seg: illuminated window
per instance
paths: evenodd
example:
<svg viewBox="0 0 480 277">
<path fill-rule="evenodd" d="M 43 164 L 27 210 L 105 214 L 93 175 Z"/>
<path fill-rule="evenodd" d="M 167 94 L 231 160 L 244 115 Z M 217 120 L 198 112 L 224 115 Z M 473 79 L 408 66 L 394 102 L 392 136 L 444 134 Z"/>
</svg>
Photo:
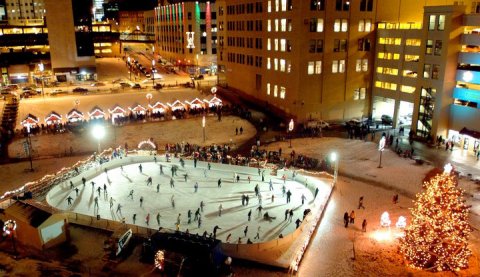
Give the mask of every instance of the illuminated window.
<svg viewBox="0 0 480 277">
<path fill-rule="evenodd" d="M 406 45 L 409 46 L 420 46 L 421 44 L 421 40 L 419 39 L 406 39 Z"/>
<path fill-rule="evenodd" d="M 279 21 L 280 20 L 276 19 L 274 21 L 275 28 L 275 32 L 278 32 L 279 30 Z"/>
<path fill-rule="evenodd" d="M 423 77 L 427 79 L 430 78 L 431 65 L 429 64 L 424 64 Z"/>
<path fill-rule="evenodd" d="M 435 42 L 434 55 L 440 56 L 442 51 L 442 40 L 436 40 Z"/>
<path fill-rule="evenodd" d="M 286 88 L 284 87 L 280 87 L 280 97 L 281 99 L 285 99 L 286 93 Z"/>
<path fill-rule="evenodd" d="M 363 59 L 362 62 L 362 70 L 363 72 L 367 72 L 368 70 L 368 59 Z"/>
<path fill-rule="evenodd" d="M 275 0 L 275 10 L 277 13 L 280 9 L 280 0 Z"/>
<path fill-rule="evenodd" d="M 425 53 L 429 55 L 431 55 L 433 51 L 433 40 L 427 40 L 426 43 L 426 51 Z"/>
<path fill-rule="evenodd" d="M 274 50 L 277 51 L 278 51 L 278 39 L 274 39 Z"/>
<path fill-rule="evenodd" d="M 287 64 L 287 73 L 290 73 L 291 71 L 291 63 L 288 59 Z"/>
<path fill-rule="evenodd" d="M 338 73 L 338 60 L 333 60 L 332 65 L 332 73 Z"/>
<path fill-rule="evenodd" d="M 281 30 L 282 32 L 286 32 L 287 28 L 287 21 L 286 19 L 282 19 L 280 20 L 281 26 Z"/>
<path fill-rule="evenodd" d="M 278 59 L 276 58 L 274 58 L 274 70 L 277 71 L 278 71 Z"/>
<path fill-rule="evenodd" d="M 403 76 L 406 77 L 413 78 L 417 78 L 417 72 L 410 70 L 404 70 L 403 72 Z"/>
<path fill-rule="evenodd" d="M 281 72 L 285 72 L 286 70 L 286 61 L 284 59 L 280 59 L 280 70 Z"/>
<path fill-rule="evenodd" d="M 345 60 L 339 60 L 338 67 L 339 74 L 340 73 L 344 73 L 345 71 Z"/>
<path fill-rule="evenodd" d="M 342 19 L 341 26 L 341 31 L 343 32 L 347 32 L 348 28 L 348 20 L 346 19 Z"/>
<path fill-rule="evenodd" d="M 269 0 L 267 3 L 267 12 L 270 13 L 272 12 L 272 5 L 271 0 Z"/>
<path fill-rule="evenodd" d="M 360 32 L 364 32 L 365 28 L 365 22 L 363 19 L 359 21 L 358 30 Z"/>
<path fill-rule="evenodd" d="M 361 59 L 357 59 L 356 61 L 356 65 L 355 70 L 357 72 L 361 72 L 362 59 L 361 61 Z M 377 70 L 378 71 L 380 69 L 382 69 L 382 67 L 378 67 Z"/>
<path fill-rule="evenodd" d="M 419 56 L 417 55 L 405 55 L 405 61 L 410 62 L 418 62 L 419 60 Z"/>
<path fill-rule="evenodd" d="M 273 92 L 274 96 L 274 97 L 278 97 L 278 89 L 277 85 L 274 85 L 274 94 Z"/>
<path fill-rule="evenodd" d="M 403 85 L 401 87 L 401 91 L 407 93 L 411 94 L 412 93 L 415 91 L 415 87 Z"/>
<path fill-rule="evenodd" d="M 316 61 L 315 64 L 315 74 L 321 74 L 322 68 L 322 61 Z"/>
<path fill-rule="evenodd" d="M 280 39 L 280 51 L 285 52 L 286 50 L 286 39 Z"/>
<path fill-rule="evenodd" d="M 317 26 L 316 31 L 319 32 L 323 32 L 324 28 L 324 20 L 320 18 L 318 18 L 317 21 Z"/>
<path fill-rule="evenodd" d="M 267 50 L 270 51 L 271 49 L 271 40 L 269 37 L 267 40 Z"/>
<path fill-rule="evenodd" d="M 281 0 L 281 9 L 282 11 L 286 11 L 287 9 L 287 0 Z"/>
<path fill-rule="evenodd" d="M 445 15 L 440 15 L 439 14 L 438 23 L 437 29 L 441 31 L 443 31 L 445 27 Z"/>
<path fill-rule="evenodd" d="M 393 83 L 377 81 L 375 83 L 375 87 L 391 90 L 396 90 L 397 88 L 397 84 Z"/>
<path fill-rule="evenodd" d="M 315 64 L 312 60 L 311 62 L 308 62 L 307 74 L 309 75 L 313 75 L 315 70 Z"/>
<path fill-rule="evenodd" d="M 365 32 L 370 32 L 372 29 L 372 24 L 371 19 L 365 19 Z"/>
<path fill-rule="evenodd" d="M 430 15 L 429 18 L 428 30 L 435 30 L 436 20 L 436 15 Z"/>
<path fill-rule="evenodd" d="M 267 31 L 270 32 L 271 32 L 271 21 L 269 18 L 267 21 Z"/>
<path fill-rule="evenodd" d="M 335 19 L 334 24 L 334 32 L 340 32 L 341 26 L 341 20 L 339 19 Z"/>
<path fill-rule="evenodd" d="M 268 70 L 271 69 L 271 58 L 269 57 L 267 57 L 267 68 Z"/>
<path fill-rule="evenodd" d="M 271 94 L 271 90 L 270 92 L 271 88 L 270 83 L 267 83 L 267 95 L 270 95 Z"/>
</svg>

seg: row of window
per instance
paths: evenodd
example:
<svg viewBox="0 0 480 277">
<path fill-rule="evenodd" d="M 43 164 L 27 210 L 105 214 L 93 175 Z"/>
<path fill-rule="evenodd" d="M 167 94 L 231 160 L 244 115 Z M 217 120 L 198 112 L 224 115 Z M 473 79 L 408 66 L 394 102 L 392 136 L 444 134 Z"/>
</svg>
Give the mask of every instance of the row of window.
<svg viewBox="0 0 480 277">
<path fill-rule="evenodd" d="M 435 30 L 443 31 L 445 27 L 445 15 L 430 15 L 429 18 L 428 30 L 430 31 Z"/>
<path fill-rule="evenodd" d="M 249 48 L 262 49 L 262 40 L 261 38 L 241 37 L 227 37 L 227 46 L 238 47 L 244 47 Z M 220 46 L 223 46 L 223 37 L 221 37 L 220 42 Z M 254 42 L 255 40 L 255 44 L 254 46 Z"/>
<path fill-rule="evenodd" d="M 309 42 L 309 53 L 322 53 L 323 51 L 323 40 L 321 39 L 311 39 Z M 333 51 L 336 52 L 346 52 L 348 43 L 346 39 L 335 39 L 334 42 Z M 358 42 L 358 51 L 370 51 L 370 46 L 371 44 L 369 39 L 359 39 Z"/>
<path fill-rule="evenodd" d="M 260 56 L 247 55 L 243 54 L 235 53 L 227 53 L 227 61 L 233 63 L 244 64 L 261 68 L 262 66 L 262 62 L 263 58 Z M 223 60 L 223 52 L 221 52 L 220 55 L 220 60 Z"/>
<path fill-rule="evenodd" d="M 326 6 L 326 1 L 328 0 L 310 0 L 310 10 L 315 11 L 324 11 Z M 351 2 L 350 0 L 336 0 L 336 2 L 335 7 L 336 11 L 349 11 Z M 373 11 L 373 0 L 360 0 L 360 11 Z"/>
<path fill-rule="evenodd" d="M 292 30 L 292 20 L 290 19 L 275 19 L 273 20 L 274 24 L 274 31 L 277 32 L 291 32 Z M 272 31 L 272 20 L 268 19 L 267 22 L 267 31 L 270 32 Z"/>
<path fill-rule="evenodd" d="M 316 75 L 321 74 L 322 70 L 322 61 L 309 61 L 307 67 L 307 74 L 310 75 Z"/>
<path fill-rule="evenodd" d="M 293 8 L 293 0 L 269 0 L 267 3 L 267 12 L 270 13 L 273 11 L 278 12 L 282 11 L 283 12 L 288 11 L 286 10 L 291 11 Z"/>
<path fill-rule="evenodd" d="M 426 52 L 424 52 L 428 55 L 434 54 L 435 55 L 440 56 L 441 54 L 443 44 L 442 40 L 435 40 L 435 44 L 434 45 L 434 41 L 429 39 L 429 40 L 426 41 Z"/>
<path fill-rule="evenodd" d="M 283 39 L 273 39 L 273 49 L 275 51 L 287 52 L 291 52 L 292 48 L 290 41 L 291 40 Z M 272 40 L 272 39 L 268 38 L 267 41 L 267 50 L 270 51 L 272 50 L 271 44 Z"/>
<path fill-rule="evenodd" d="M 241 14 L 245 14 L 245 13 L 249 14 L 256 13 L 262 13 L 263 9 L 262 2 L 258 2 L 254 3 L 249 3 L 245 4 L 231 5 L 227 6 L 227 15 Z M 219 7 L 219 15 L 223 15 L 224 11 L 223 7 Z"/>
<path fill-rule="evenodd" d="M 375 83 L 375 87 L 384 89 L 389 90 L 396 91 L 398 86 L 396 83 L 384 82 L 380 81 L 376 81 Z M 400 86 L 400 91 L 405 93 L 409 93 L 410 94 L 415 92 L 416 88 L 411 86 L 403 85 Z"/>
<path fill-rule="evenodd" d="M 291 62 L 287 60 L 283 59 L 273 58 L 267 57 L 267 69 L 269 70 L 274 69 L 272 70 L 277 71 L 289 73 L 291 72 Z M 272 65 L 272 59 L 273 61 L 273 68 Z"/>
<path fill-rule="evenodd" d="M 272 93 L 272 86 L 273 88 L 273 95 L 276 99 L 276 97 L 280 97 L 281 99 L 285 99 L 286 95 L 286 88 L 282 86 L 274 85 L 273 86 L 269 83 L 268 82 L 266 87 L 267 93 L 267 95 L 271 95 Z"/>
</svg>

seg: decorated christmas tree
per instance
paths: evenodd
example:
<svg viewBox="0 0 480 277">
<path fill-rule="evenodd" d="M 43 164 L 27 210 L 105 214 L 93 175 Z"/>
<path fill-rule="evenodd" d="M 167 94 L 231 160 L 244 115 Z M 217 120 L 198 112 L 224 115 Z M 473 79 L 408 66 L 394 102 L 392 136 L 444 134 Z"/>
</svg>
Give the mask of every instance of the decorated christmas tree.
<svg viewBox="0 0 480 277">
<path fill-rule="evenodd" d="M 465 203 L 465 201 L 462 196 L 463 192 L 457 185 L 456 177 L 451 172 L 452 168 L 449 163 L 445 168 L 444 172 L 436 175 L 423 185 L 425 190 L 421 193 L 417 194 L 417 198 L 411 211 L 412 215 L 411 222 L 405 230 L 405 235 L 400 242 L 400 251 L 404 256 L 408 264 L 413 267 L 434 271 L 445 271 L 443 270 L 456 271 L 468 267 L 468 260 L 471 255 L 471 251 L 468 247 L 468 240 L 471 228 L 468 222 L 469 207 Z"/>
</svg>

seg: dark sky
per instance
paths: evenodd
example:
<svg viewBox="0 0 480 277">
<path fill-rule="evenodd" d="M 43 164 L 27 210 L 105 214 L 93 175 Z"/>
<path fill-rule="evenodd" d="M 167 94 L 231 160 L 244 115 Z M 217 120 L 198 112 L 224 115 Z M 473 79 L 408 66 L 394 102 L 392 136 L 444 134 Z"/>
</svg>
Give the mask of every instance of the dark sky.
<svg viewBox="0 0 480 277">
<path fill-rule="evenodd" d="M 123 10 L 150 10 L 157 6 L 158 1 L 156 0 L 116 0 L 114 1 L 109 1 L 112 2 L 116 2 L 120 3 L 120 9 Z"/>
</svg>

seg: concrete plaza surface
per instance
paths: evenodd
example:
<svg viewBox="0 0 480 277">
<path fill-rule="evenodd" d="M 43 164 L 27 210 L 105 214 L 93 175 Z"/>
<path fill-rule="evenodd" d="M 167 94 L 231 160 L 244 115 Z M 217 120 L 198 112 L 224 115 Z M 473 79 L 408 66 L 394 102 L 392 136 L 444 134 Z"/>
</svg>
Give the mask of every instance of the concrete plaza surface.
<svg viewBox="0 0 480 277">
<path fill-rule="evenodd" d="M 108 163 L 71 179 L 79 192 L 77 197 L 75 190 L 70 188 L 69 180 L 53 188 L 47 195 L 47 202 L 56 208 L 82 214 L 120 221 L 125 218 L 126 223 L 157 229 L 161 227 L 174 229 L 180 213 L 179 230 L 196 234 L 212 233 L 214 226 L 218 225 L 217 238 L 225 242 L 231 233 L 230 243 L 237 243 L 239 238 L 246 244 L 248 237 L 253 242 L 269 241 L 277 238 L 280 234 L 284 236 L 295 231 L 297 219 L 303 220 L 303 209 L 312 208 L 314 185 L 320 187 L 319 198 L 330 191 L 329 180 L 311 177 L 297 176 L 297 181 L 292 180 L 292 171 L 286 173 L 287 179 L 285 183 L 286 191 L 290 190 L 292 194 L 290 203 L 287 202 L 282 190 L 283 183 L 282 176 L 284 171 L 279 171 L 278 176 L 272 176 L 270 170 L 264 170 L 265 181 L 262 182 L 257 168 L 212 163 L 209 171 L 206 162 L 198 162 L 196 169 L 192 160 L 186 160 L 184 169 L 177 158 L 167 163 L 164 156 L 158 156 L 156 164 L 150 156 L 150 162 L 139 163 L 130 157 L 124 158 L 125 166 L 110 168 Z M 201 226 L 194 219 L 195 212 L 199 207 L 202 200 L 205 205 L 201 214 L 202 221 Z M 178 167 L 178 175 L 173 177 L 174 187 L 170 186 L 172 164 Z M 284 221 L 286 209 L 294 209 L 293 220 Z M 254 188 L 257 183 L 260 189 L 262 211 L 259 213 L 260 199 L 255 196 Z M 249 205 L 242 206 L 241 194 L 249 195 Z M 262 218 L 265 212 L 275 218 L 269 221 Z M 86 186 L 82 184 L 81 176 L 93 176 L 87 179 Z M 239 182 L 233 181 L 235 172 L 241 177 Z M 187 216 L 188 209 L 192 213 L 190 225 Z M 152 176 L 152 185 L 147 185 L 147 179 Z M 95 197 L 98 197 L 98 210 L 95 206 Z M 110 196 L 114 199 L 113 205 L 110 209 Z M 69 196 L 73 198 L 71 206 L 67 200 Z M 269 190 L 270 179 L 273 185 L 273 191 Z M 258 228 L 260 227 L 259 238 L 255 239 Z M 198 182 L 198 191 L 195 192 L 194 184 Z M 222 213 L 219 217 L 219 205 L 222 205 Z M 104 183 L 107 188 L 107 195 L 103 191 Z M 134 190 L 133 197 L 129 197 L 130 190 Z M 117 212 L 118 204 L 122 205 L 121 210 Z M 150 219 L 147 225 L 146 218 L 150 213 Z M 160 216 L 160 225 L 157 221 L 158 212 Z M 250 222 L 247 213 L 252 212 Z M 171 206 L 173 197 L 176 206 Z M 248 230 L 245 236 L 244 230 L 247 225 Z M 188 174 L 186 182 L 183 174 Z M 302 205 L 302 195 L 306 197 Z M 140 197 L 144 198 L 140 207 Z M 143 172 L 138 169 L 141 163 Z M 160 174 L 160 165 L 164 173 Z M 102 168 L 108 168 L 107 174 Z M 217 186 L 221 178 L 221 187 Z M 136 222 L 132 221 L 136 213 Z M 159 183 L 159 192 L 156 191 Z M 250 175 L 251 181 L 247 179 Z M 95 183 L 93 188 L 91 182 Z"/>
</svg>

